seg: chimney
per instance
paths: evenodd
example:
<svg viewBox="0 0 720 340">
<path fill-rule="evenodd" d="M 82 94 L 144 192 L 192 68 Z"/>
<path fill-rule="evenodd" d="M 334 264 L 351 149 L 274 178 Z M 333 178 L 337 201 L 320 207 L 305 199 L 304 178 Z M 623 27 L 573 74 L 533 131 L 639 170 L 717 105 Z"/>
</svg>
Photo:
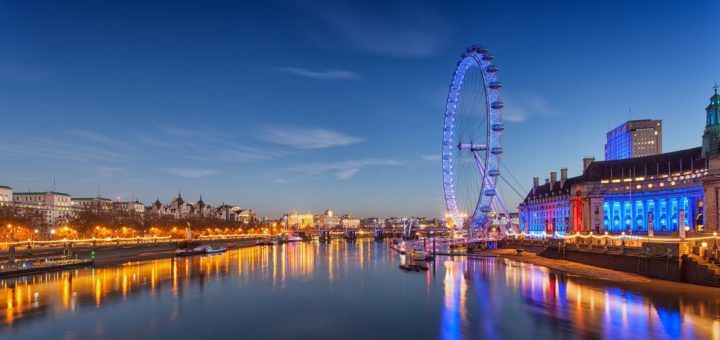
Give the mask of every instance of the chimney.
<svg viewBox="0 0 720 340">
<path fill-rule="evenodd" d="M 547 177 L 545 180 L 545 184 L 549 184 L 550 182 L 550 181 Z"/>
<path fill-rule="evenodd" d="M 555 185 L 557 182 L 557 172 L 553 171 L 551 172 L 550 173 L 550 181 L 551 185 L 550 189 L 552 190 L 553 187 L 555 187 Z"/>
<path fill-rule="evenodd" d="M 560 186 L 563 187 L 568 177 L 568 169 L 566 168 L 561 168 L 560 171 L 561 175 L 560 180 Z"/>
<path fill-rule="evenodd" d="M 535 194 L 539 185 L 539 178 L 537 177 L 533 177 L 533 187 L 532 191 L 533 195 Z"/>
<path fill-rule="evenodd" d="M 585 157 L 587 158 L 583 158 L 583 173 L 587 170 L 591 163 L 595 160 L 594 157 Z"/>
</svg>

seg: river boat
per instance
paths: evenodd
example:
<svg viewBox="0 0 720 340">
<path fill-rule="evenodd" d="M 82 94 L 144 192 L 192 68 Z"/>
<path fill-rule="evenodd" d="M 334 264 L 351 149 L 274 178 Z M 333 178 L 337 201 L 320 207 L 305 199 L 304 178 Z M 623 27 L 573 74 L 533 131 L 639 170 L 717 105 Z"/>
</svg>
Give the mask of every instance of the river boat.
<svg viewBox="0 0 720 340">
<path fill-rule="evenodd" d="M 399 268 L 406 271 L 415 271 L 413 272 L 427 271 L 428 269 L 429 268 L 425 265 L 413 264 L 401 264 L 400 263 Z"/>
<path fill-rule="evenodd" d="M 210 254 L 216 254 L 221 253 L 227 251 L 226 247 L 215 248 L 209 245 L 202 245 L 193 248 L 177 249 L 176 252 L 176 256 L 181 257 L 197 255 Z"/>
</svg>

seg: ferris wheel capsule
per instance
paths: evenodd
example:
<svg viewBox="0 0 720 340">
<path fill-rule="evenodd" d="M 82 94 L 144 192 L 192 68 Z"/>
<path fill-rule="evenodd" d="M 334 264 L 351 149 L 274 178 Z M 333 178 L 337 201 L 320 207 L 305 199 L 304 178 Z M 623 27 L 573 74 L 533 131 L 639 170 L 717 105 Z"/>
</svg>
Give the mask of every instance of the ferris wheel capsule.
<svg viewBox="0 0 720 340">
<path fill-rule="evenodd" d="M 505 130 L 504 129 L 504 124 L 502 123 L 494 123 L 491 128 L 492 128 L 492 130 L 497 132 Z"/>
<path fill-rule="evenodd" d="M 504 85 L 501 82 L 497 81 L 491 81 L 488 86 L 493 89 L 498 89 L 502 87 Z"/>
</svg>

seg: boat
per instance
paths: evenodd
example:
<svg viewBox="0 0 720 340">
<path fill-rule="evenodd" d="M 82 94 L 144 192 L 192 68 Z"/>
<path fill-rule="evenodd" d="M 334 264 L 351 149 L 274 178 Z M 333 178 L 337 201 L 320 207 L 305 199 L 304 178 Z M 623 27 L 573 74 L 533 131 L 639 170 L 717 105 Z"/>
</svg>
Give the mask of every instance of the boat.
<svg viewBox="0 0 720 340">
<path fill-rule="evenodd" d="M 81 259 L 62 256 L 63 257 L 53 257 L 44 259 L 28 260 L 15 263 L 5 264 L 0 267 L 0 278 L 14 277 L 48 272 L 79 268 L 87 266 L 92 266 L 94 263 L 94 259 Z"/>
<path fill-rule="evenodd" d="M 434 256 L 422 250 L 412 250 L 406 253 L 408 254 L 406 255 L 410 256 L 413 261 L 430 261 L 434 259 Z"/>
<path fill-rule="evenodd" d="M 256 245 L 260 246 L 267 245 L 272 245 L 277 243 L 275 240 L 275 242 L 271 239 L 262 239 L 264 240 L 260 240 L 256 241 Z"/>
<path fill-rule="evenodd" d="M 210 246 L 206 246 L 205 253 L 208 254 L 215 254 L 222 253 L 227 251 L 227 248 L 225 247 L 214 248 Z"/>
<path fill-rule="evenodd" d="M 424 265 L 412 264 L 401 264 L 400 263 L 399 268 L 406 271 L 416 271 L 414 272 L 427 271 L 428 267 Z"/>
<path fill-rule="evenodd" d="M 212 246 L 208 245 L 203 245 L 192 248 L 176 249 L 176 256 L 181 257 L 197 255 L 210 254 L 216 254 L 221 253 L 227 251 L 226 247 L 213 248 Z"/>
<path fill-rule="evenodd" d="M 298 236 L 291 235 L 287 237 L 287 242 L 297 242 L 304 241 L 303 237 L 299 236 Z"/>
</svg>

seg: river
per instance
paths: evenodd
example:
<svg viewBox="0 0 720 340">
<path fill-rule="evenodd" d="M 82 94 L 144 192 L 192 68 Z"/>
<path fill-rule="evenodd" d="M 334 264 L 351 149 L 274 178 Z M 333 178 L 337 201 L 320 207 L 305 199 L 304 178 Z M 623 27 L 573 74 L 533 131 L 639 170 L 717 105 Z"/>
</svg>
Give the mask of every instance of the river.
<svg viewBox="0 0 720 340">
<path fill-rule="evenodd" d="M 222 255 L 132 262 L 101 268 L 87 268 L 4 280 L 0 281 L 0 298 L 5 299 L 5 312 L 0 314 L 0 336 L 16 339 L 163 339 L 170 338 L 325 339 L 495 339 L 654 338 L 720 338 L 720 290 L 702 294 L 673 292 L 653 293 L 640 287 L 624 288 L 554 272 L 543 267 L 495 258 L 474 259 L 439 257 L 426 273 L 404 272 L 398 269 L 401 258 L 384 244 L 365 239 L 350 244 L 339 240 L 328 244 L 308 243 L 255 247 L 229 251 Z"/>
</svg>

